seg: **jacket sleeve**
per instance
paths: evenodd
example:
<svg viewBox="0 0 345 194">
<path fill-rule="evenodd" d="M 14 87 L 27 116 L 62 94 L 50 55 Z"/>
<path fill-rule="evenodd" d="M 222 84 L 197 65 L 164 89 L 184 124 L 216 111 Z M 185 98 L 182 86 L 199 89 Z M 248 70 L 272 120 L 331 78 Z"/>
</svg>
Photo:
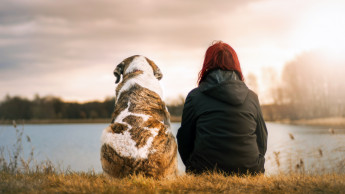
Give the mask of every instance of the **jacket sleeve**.
<svg viewBox="0 0 345 194">
<path fill-rule="evenodd" d="M 257 119 L 257 124 L 256 131 L 257 139 L 257 143 L 260 154 L 265 155 L 267 148 L 267 140 L 268 134 L 265 122 L 263 118 L 263 115 L 259 104 L 258 102 L 257 108 L 258 112 Z"/>
<path fill-rule="evenodd" d="M 194 108 L 192 102 L 192 96 L 188 95 L 185 102 L 183 110 L 181 125 L 182 126 L 178 129 L 177 136 L 178 150 L 180 154 L 182 161 L 186 166 L 186 162 L 190 156 L 194 148 L 195 133 L 196 127 L 196 121 Z"/>
</svg>

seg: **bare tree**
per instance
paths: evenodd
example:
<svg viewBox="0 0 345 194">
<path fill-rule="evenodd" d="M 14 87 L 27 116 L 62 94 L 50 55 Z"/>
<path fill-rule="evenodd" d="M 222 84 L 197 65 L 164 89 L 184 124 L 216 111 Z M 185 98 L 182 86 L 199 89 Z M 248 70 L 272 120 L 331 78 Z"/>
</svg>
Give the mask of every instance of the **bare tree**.
<svg viewBox="0 0 345 194">
<path fill-rule="evenodd" d="M 285 65 L 282 75 L 283 84 L 282 87 L 286 102 L 291 105 L 292 109 L 290 117 L 291 119 L 324 117 L 335 116 L 343 116 L 343 108 L 345 103 L 344 80 L 343 76 L 341 72 L 345 72 L 344 66 L 333 64 L 336 63 L 341 63 L 341 61 L 336 62 L 319 52 L 310 52 L 306 53 L 303 53 Z"/>
</svg>

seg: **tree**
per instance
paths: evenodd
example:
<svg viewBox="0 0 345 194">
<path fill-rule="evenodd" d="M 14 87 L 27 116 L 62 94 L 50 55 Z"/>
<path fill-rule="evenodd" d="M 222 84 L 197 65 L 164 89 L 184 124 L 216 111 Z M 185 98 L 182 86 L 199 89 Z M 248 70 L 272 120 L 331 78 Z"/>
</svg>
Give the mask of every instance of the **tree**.
<svg viewBox="0 0 345 194">
<path fill-rule="evenodd" d="M 344 78 L 341 72 L 345 72 L 344 67 L 335 63 L 345 64 L 341 61 L 334 61 L 322 53 L 315 51 L 303 53 L 285 65 L 282 74 L 282 79 L 283 83 L 281 87 L 287 104 L 290 104 L 293 110 L 290 116 L 291 119 L 310 118 L 337 116 L 341 116 L 343 112 L 340 107 L 344 107 L 345 101 L 344 86 Z"/>
<path fill-rule="evenodd" d="M 0 118 L 3 119 L 31 119 L 32 113 L 31 115 L 32 110 L 32 106 L 30 101 L 24 98 L 18 97 L 10 97 L 8 94 L 5 99 L 0 105 Z"/>
</svg>

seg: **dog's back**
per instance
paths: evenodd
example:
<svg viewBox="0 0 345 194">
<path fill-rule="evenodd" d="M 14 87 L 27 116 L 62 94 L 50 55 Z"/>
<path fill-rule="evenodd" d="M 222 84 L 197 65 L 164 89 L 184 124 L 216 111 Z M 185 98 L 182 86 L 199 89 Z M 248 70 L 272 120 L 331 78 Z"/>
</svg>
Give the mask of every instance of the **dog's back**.
<svg viewBox="0 0 345 194">
<path fill-rule="evenodd" d="M 170 130 L 169 114 L 167 111 L 165 104 L 162 100 L 158 80 L 154 75 L 155 68 L 159 70 L 157 66 L 152 67 L 153 71 L 145 67 L 141 68 L 130 67 L 134 64 L 139 65 L 146 62 L 146 67 L 150 62 L 155 65 L 152 61 L 140 56 L 135 56 L 130 60 L 126 59 L 122 70 L 123 80 L 118 86 L 116 90 L 116 104 L 113 116 L 113 123 L 103 131 L 102 138 L 101 159 L 103 170 L 108 174 L 115 177 L 122 177 L 131 174 L 141 173 L 145 175 L 159 178 L 164 177 L 175 176 L 177 169 L 177 148 L 175 139 Z"/>
</svg>

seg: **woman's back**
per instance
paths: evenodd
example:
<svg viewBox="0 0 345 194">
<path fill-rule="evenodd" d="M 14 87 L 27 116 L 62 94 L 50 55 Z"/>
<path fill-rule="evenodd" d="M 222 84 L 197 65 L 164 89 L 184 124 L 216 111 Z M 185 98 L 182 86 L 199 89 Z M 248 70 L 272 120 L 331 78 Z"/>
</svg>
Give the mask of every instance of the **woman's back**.
<svg viewBox="0 0 345 194">
<path fill-rule="evenodd" d="M 182 160 L 186 166 L 186 171 L 197 173 L 210 170 L 220 170 L 230 173 L 259 173 L 264 172 L 264 156 L 266 152 L 267 144 L 267 130 L 262 115 L 257 95 L 246 87 L 237 55 L 233 48 L 227 44 L 222 42 L 216 42 L 207 49 L 203 65 L 198 78 L 199 86 L 188 94 L 183 111 L 181 126 L 177 132 L 178 148 Z"/>
<path fill-rule="evenodd" d="M 201 160 L 205 162 L 201 165 L 212 169 L 215 165 L 220 169 L 227 171 L 235 171 L 238 169 L 248 169 L 257 168 L 260 154 L 258 149 L 256 132 L 258 112 L 257 107 L 259 106 L 256 95 L 251 91 L 247 87 L 242 81 L 238 80 L 235 72 L 231 71 L 213 70 L 207 77 L 203 83 L 189 94 L 190 102 L 194 108 L 195 113 L 196 123 L 194 150 L 190 161 L 196 165 Z"/>
</svg>

